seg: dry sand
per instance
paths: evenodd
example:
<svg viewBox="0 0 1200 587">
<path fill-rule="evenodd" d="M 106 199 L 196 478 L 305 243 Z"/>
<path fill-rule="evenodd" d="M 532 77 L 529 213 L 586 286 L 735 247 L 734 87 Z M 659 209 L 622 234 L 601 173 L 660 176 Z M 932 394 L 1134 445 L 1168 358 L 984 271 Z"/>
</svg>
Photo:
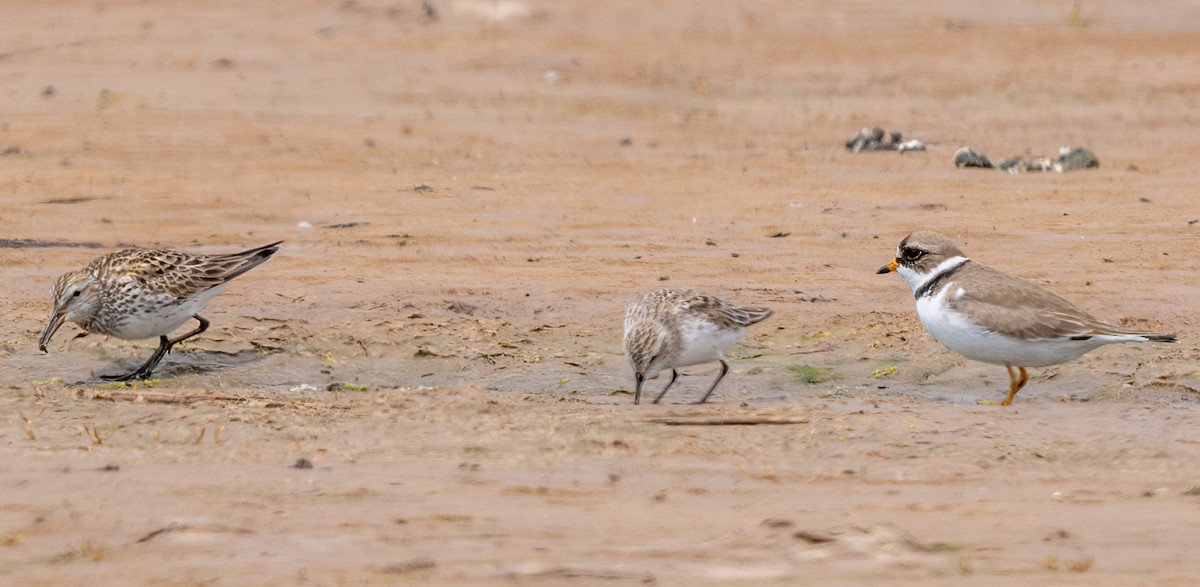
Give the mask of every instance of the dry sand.
<svg viewBox="0 0 1200 587">
<path fill-rule="evenodd" d="M 43 2 L 10 6 L 0 24 L 0 172 L 4 322 L 0 446 L 0 583 L 11 585 L 373 585 L 418 583 L 500 585 L 890 584 L 1193 585 L 1200 581 L 1200 466 L 1197 283 L 1200 9 L 1194 2 L 732 2 L 351 0 L 342 2 Z M 1005 370 L 964 360 L 934 344 L 916 321 L 911 294 L 895 275 L 874 275 L 906 233 L 919 228 L 950 233 L 974 259 L 1040 282 L 1110 321 L 1179 332 L 1181 344 L 1106 347 L 1073 364 L 1038 370 L 1011 409 L 980 404 L 1004 396 Z M 124 389 L 102 384 L 94 376 L 135 367 L 153 347 L 62 330 L 46 356 L 36 351 L 53 277 L 127 243 L 227 252 L 285 238 L 283 252 L 234 283 L 204 311 L 214 328 L 166 359 L 159 381 Z M 708 405 L 634 406 L 619 341 L 622 308 L 639 291 L 681 285 L 777 310 L 733 352 L 733 371 Z M 952 167 L 953 151 L 967 144 L 995 159 L 1085 145 L 1101 158 L 1098 170 L 1022 176 Z M 876 124 L 930 143 L 928 152 L 851 154 L 841 145 L 861 127 Z M 716 372 L 709 366 L 691 369 L 669 400 L 694 401 Z"/>
</svg>

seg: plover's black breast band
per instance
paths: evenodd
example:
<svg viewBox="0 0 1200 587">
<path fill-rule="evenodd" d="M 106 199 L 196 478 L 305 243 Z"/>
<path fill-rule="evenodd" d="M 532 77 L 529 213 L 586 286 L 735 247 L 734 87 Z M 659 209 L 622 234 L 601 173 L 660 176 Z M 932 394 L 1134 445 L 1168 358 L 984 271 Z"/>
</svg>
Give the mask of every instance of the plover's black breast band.
<svg viewBox="0 0 1200 587">
<path fill-rule="evenodd" d="M 942 285 L 949 281 L 955 273 L 971 261 L 968 259 L 957 265 L 944 271 L 927 281 L 914 291 L 914 295 L 915 299 L 920 299 L 936 291 L 941 289 Z"/>
</svg>

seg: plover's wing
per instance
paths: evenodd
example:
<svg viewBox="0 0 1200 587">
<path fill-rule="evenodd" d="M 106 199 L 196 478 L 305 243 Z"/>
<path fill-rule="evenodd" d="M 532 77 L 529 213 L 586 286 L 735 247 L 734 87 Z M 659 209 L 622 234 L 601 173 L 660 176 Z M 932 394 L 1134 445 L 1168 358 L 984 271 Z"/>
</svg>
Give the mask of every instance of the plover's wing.
<svg viewBox="0 0 1200 587">
<path fill-rule="evenodd" d="M 970 283 L 970 287 L 963 287 L 961 298 L 954 289 L 948 293 L 947 300 L 950 308 L 968 316 L 969 321 L 988 331 L 1029 340 L 1085 340 L 1094 336 L 1150 336 L 1150 334 L 1126 330 L 1101 321 L 1068 301 L 1036 284 L 973 262 L 963 267 L 958 277 Z"/>
</svg>

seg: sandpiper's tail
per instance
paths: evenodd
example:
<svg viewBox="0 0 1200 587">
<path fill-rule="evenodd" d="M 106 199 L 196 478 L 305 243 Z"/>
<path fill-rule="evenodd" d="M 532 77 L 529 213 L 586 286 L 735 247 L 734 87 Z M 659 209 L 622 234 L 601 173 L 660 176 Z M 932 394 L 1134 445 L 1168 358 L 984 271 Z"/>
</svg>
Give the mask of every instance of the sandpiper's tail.
<svg viewBox="0 0 1200 587">
<path fill-rule="evenodd" d="M 213 270 L 221 271 L 222 282 L 231 280 L 254 268 L 264 262 L 279 250 L 279 245 L 284 241 L 277 242 L 241 252 L 223 255 L 215 255 L 208 258 Z"/>
<path fill-rule="evenodd" d="M 743 308 L 739 307 L 731 311 L 730 314 L 736 317 L 736 323 L 742 326 L 749 326 L 765 320 L 774 314 L 774 310 L 767 308 Z"/>
</svg>

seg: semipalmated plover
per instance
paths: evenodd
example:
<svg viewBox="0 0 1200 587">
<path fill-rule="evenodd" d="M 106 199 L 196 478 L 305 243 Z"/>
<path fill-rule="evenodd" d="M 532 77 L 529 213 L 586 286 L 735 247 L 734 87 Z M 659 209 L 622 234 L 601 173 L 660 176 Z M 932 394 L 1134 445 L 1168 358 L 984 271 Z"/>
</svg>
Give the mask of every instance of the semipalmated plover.
<svg viewBox="0 0 1200 587">
<path fill-rule="evenodd" d="M 1010 377 L 1010 392 L 1000 405 L 1009 405 L 1028 379 L 1026 368 L 1054 365 L 1073 361 L 1088 352 L 1107 344 L 1125 342 L 1176 342 L 1175 335 L 1130 330 L 1107 324 L 1036 284 L 971 261 L 952 241 L 939 233 L 923 231 L 910 234 L 900 243 L 894 260 L 878 270 L 881 275 L 896 270 L 913 291 L 920 320 L 932 337 L 951 350 L 969 359 L 1006 366 Z"/>
<path fill-rule="evenodd" d="M 639 404 L 645 376 L 667 369 L 671 369 L 671 379 L 652 403 L 658 404 L 678 378 L 678 368 L 714 361 L 721 362 L 720 374 L 697 403 L 704 403 L 729 370 L 723 353 L 744 336 L 747 327 L 771 316 L 773 311 L 766 308 L 743 308 L 695 291 L 678 289 L 664 289 L 643 294 L 627 308 L 624 326 L 624 350 L 635 375 L 635 404 Z"/>
<path fill-rule="evenodd" d="M 148 378 L 155 367 L 177 343 L 206 331 L 210 322 L 197 314 L 220 291 L 225 283 L 259 265 L 276 253 L 281 241 L 242 252 L 222 255 L 195 255 L 167 250 L 136 248 L 122 250 L 99 257 L 83 269 L 62 274 L 51 289 L 54 305 L 51 317 L 39 340 L 40 351 L 47 352 L 47 344 L 65 321 L 75 322 L 86 331 L 131 340 L 159 337 L 159 345 L 151 356 L 141 367 L 126 375 L 102 377 L 108 380 L 123 381 Z M 198 327 L 174 339 L 168 338 L 169 334 L 194 317 L 199 323 Z"/>
</svg>

